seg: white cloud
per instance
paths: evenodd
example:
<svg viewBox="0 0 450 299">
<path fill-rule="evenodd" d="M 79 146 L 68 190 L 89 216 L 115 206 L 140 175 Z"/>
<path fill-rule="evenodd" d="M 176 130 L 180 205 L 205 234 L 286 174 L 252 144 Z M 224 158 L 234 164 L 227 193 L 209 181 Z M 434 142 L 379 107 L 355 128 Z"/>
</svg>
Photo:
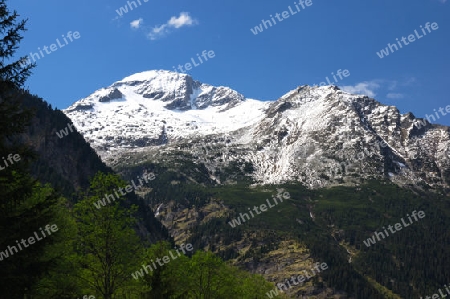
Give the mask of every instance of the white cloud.
<svg viewBox="0 0 450 299">
<path fill-rule="evenodd" d="M 400 93 L 389 93 L 385 96 L 390 99 L 399 99 L 404 98 L 404 95 Z"/>
<path fill-rule="evenodd" d="M 172 16 L 166 23 L 159 26 L 155 26 L 148 35 L 148 39 L 155 40 L 166 35 L 166 34 L 170 33 L 172 29 L 178 29 L 184 26 L 189 26 L 193 25 L 198 24 L 198 21 L 194 19 L 190 16 L 188 12 L 181 12 L 179 16 L 179 17 Z"/>
<path fill-rule="evenodd" d="M 143 19 L 141 18 L 138 19 L 131 22 L 130 23 L 130 27 L 134 29 L 139 29 L 143 23 Z"/>
<path fill-rule="evenodd" d="M 366 95 L 372 98 L 376 96 L 375 89 L 376 91 L 379 87 L 380 89 L 380 83 L 379 85 L 378 80 L 375 80 L 371 81 L 367 81 L 361 82 L 353 86 L 341 86 L 340 88 L 345 91 L 350 93 L 357 94 L 361 94 Z"/>
<path fill-rule="evenodd" d="M 170 25 L 176 28 L 181 28 L 179 27 L 185 26 L 192 25 L 196 23 L 196 20 L 192 19 L 187 12 L 182 12 L 178 18 L 174 17 L 174 16 L 168 21 L 168 25 Z"/>
</svg>

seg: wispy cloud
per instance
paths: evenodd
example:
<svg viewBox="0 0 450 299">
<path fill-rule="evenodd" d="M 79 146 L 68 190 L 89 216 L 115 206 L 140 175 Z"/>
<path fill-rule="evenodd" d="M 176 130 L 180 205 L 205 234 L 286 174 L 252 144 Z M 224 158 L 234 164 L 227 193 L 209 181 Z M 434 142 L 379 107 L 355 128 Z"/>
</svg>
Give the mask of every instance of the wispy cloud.
<svg viewBox="0 0 450 299">
<path fill-rule="evenodd" d="M 386 98 L 393 99 L 400 99 L 405 97 L 405 94 L 400 91 L 406 87 L 409 87 L 418 83 L 415 77 L 409 77 L 404 79 L 398 80 L 374 79 L 369 81 L 365 81 L 358 83 L 354 85 L 346 86 L 340 86 L 341 89 L 347 92 L 355 94 L 363 94 L 373 98 L 376 96 L 378 92 L 387 91 Z"/>
<path fill-rule="evenodd" d="M 155 40 L 164 36 L 168 34 L 174 29 L 178 29 L 185 26 L 190 26 L 198 24 L 198 21 L 190 16 L 188 12 L 181 12 L 179 16 L 178 17 L 174 16 L 173 16 L 164 24 L 155 27 L 151 29 L 151 31 L 147 34 L 148 38 L 152 40 Z"/>
<path fill-rule="evenodd" d="M 340 88 L 345 91 L 350 93 L 357 94 L 361 94 L 366 95 L 370 97 L 375 97 L 376 95 L 375 91 L 380 88 L 379 80 L 374 80 L 370 81 L 366 81 L 355 84 L 357 85 L 351 86 L 341 86 Z"/>
<path fill-rule="evenodd" d="M 404 83 L 403 81 L 401 85 L 404 86 L 411 86 L 415 84 L 416 82 L 416 78 L 414 77 L 410 77 L 406 79 L 405 79 Z M 446 1 L 448 0 L 443 0 Z"/>
<path fill-rule="evenodd" d="M 385 83 L 389 86 L 386 88 L 390 91 L 394 90 L 400 87 L 409 87 L 414 85 L 415 83 L 416 85 L 416 78 L 414 77 L 408 77 L 399 81 L 395 80 L 391 81 L 387 80 L 380 80 L 381 83 Z"/>
<path fill-rule="evenodd" d="M 396 89 L 398 85 L 398 82 L 396 81 L 391 81 L 387 84 L 389 84 L 388 89 L 389 90 L 391 91 Z"/>
<path fill-rule="evenodd" d="M 404 95 L 400 93 L 389 93 L 385 96 L 390 99 L 399 99 L 404 98 Z"/>
<path fill-rule="evenodd" d="M 134 20 L 131 22 L 130 23 L 130 27 L 134 29 L 139 29 L 143 23 L 143 19 L 142 18 L 138 18 L 140 19 Z"/>
</svg>

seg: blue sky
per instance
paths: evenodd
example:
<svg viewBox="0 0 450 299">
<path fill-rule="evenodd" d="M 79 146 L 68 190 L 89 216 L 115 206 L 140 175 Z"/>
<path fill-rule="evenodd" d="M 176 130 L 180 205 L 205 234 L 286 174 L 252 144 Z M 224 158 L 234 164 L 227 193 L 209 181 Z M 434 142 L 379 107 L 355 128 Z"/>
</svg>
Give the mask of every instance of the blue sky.
<svg viewBox="0 0 450 299">
<path fill-rule="evenodd" d="M 50 0 L 8 0 L 8 8 L 17 10 L 21 17 L 29 19 L 26 32 L 17 54 L 22 57 L 59 41 L 63 47 L 58 46 L 37 60 L 38 65 L 26 85 L 31 91 L 61 109 L 101 88 L 134 73 L 154 69 L 172 70 L 179 65 L 184 65 L 193 59 L 198 65 L 187 71 L 194 79 L 214 85 L 228 86 L 251 98 L 263 100 L 275 100 L 288 91 L 304 84 L 314 85 L 329 80 L 349 90 L 370 95 L 382 103 L 397 106 L 402 113 L 411 111 L 418 117 L 422 117 L 450 104 L 449 92 L 450 74 L 450 17 L 450 0 L 347 0 L 336 1 L 312 0 L 302 6 L 298 0 L 224 1 L 188 0 L 138 0 L 132 11 L 125 0 L 86 0 L 72 1 Z M 381 58 L 376 54 L 403 37 L 415 35 L 415 42 L 404 41 L 397 50 L 392 46 L 388 56 Z M 267 23 L 257 35 L 251 31 L 264 20 L 271 21 L 270 14 L 275 18 L 271 28 Z M 204 51 L 214 51 L 214 57 L 200 63 L 196 56 Z M 438 28 L 424 34 L 421 29 L 428 22 L 437 23 Z M 339 69 L 348 71 L 350 75 L 334 81 L 332 73 L 336 74 Z M 450 125 L 450 114 L 440 115 L 438 123 Z M 79 38 L 66 39 L 69 31 L 79 31 Z M 117 10 L 128 5 L 128 12 L 119 16 Z"/>
</svg>

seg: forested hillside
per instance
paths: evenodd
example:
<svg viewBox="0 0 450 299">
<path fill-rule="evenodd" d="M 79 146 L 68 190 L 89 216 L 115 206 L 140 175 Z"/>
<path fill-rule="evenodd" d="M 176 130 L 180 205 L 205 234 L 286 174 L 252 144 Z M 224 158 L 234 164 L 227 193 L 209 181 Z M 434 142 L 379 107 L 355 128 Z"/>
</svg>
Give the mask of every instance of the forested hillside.
<svg viewBox="0 0 450 299">
<path fill-rule="evenodd" d="M 236 179 L 237 184 L 221 185 L 210 180 L 203 164 L 192 164 L 187 157 L 179 155 L 177 160 L 159 164 L 148 162 L 129 161 L 116 168 L 124 177 L 130 178 L 142 168 L 151 167 L 161 174 L 152 182 L 152 192 L 143 195 L 146 202 L 158 211 L 158 217 L 178 242 L 190 242 L 196 247 L 211 250 L 223 258 L 244 269 L 261 274 L 270 281 L 279 283 L 308 268 L 310 261 L 326 262 L 329 267 L 314 284 L 294 287 L 287 292 L 298 299 L 302 295 L 326 297 L 332 295 L 346 294 L 350 298 L 410 298 L 433 292 L 445 283 L 449 274 L 444 262 L 450 254 L 447 244 L 450 240 L 447 228 L 450 224 L 449 196 L 442 190 L 433 191 L 416 187 L 400 187 L 389 181 L 368 180 L 359 186 L 341 186 L 312 190 L 297 184 L 255 186 L 245 175 L 239 167 L 231 167 L 219 176 Z M 250 209 L 263 203 L 281 191 L 290 193 L 290 198 L 261 214 L 251 216 Z M 401 233 L 384 233 L 388 226 L 401 222 L 402 217 L 406 224 Z M 365 245 L 375 232 L 381 232 L 386 236 L 370 246 Z M 408 218 L 414 212 L 424 211 L 425 217 L 411 224 Z M 250 217 L 239 217 L 246 212 Z"/>
</svg>

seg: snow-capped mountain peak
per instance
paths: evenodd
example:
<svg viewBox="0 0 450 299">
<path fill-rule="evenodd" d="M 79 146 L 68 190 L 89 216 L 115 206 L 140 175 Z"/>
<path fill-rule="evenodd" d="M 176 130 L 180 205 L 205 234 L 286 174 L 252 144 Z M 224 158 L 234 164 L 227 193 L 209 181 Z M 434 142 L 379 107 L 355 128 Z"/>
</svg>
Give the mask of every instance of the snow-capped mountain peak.
<svg viewBox="0 0 450 299">
<path fill-rule="evenodd" d="M 73 121 L 78 130 L 90 141 L 95 149 L 102 151 L 118 148 L 130 148 L 164 144 L 169 140 L 176 140 L 204 134 L 211 134 L 224 132 L 228 130 L 236 130 L 257 121 L 264 113 L 264 108 L 269 104 L 247 98 L 239 93 L 227 87 L 216 87 L 193 80 L 189 75 L 160 70 L 143 72 L 129 76 L 76 102 L 64 111 Z"/>
<path fill-rule="evenodd" d="M 348 180 L 356 183 L 358 178 L 382 177 L 411 183 L 448 184 L 450 169 L 450 131 L 448 127 L 432 125 L 414 117 L 411 113 L 401 115 L 396 107 L 384 105 L 367 96 L 349 94 L 334 86 L 311 87 L 304 85 L 287 92 L 276 101 L 265 102 L 246 98 L 239 93 L 227 87 L 216 87 L 193 80 L 189 75 L 160 70 L 143 72 L 129 76 L 75 103 L 64 111 L 72 120 L 77 128 L 107 163 L 114 164 L 118 156 L 141 152 L 149 152 L 152 160 L 166 159 L 160 151 L 185 150 L 195 156 L 210 169 L 210 173 L 234 160 L 240 163 L 251 163 L 253 180 L 262 183 L 279 183 L 291 181 L 301 181 L 310 186 L 315 187 Z"/>
</svg>

